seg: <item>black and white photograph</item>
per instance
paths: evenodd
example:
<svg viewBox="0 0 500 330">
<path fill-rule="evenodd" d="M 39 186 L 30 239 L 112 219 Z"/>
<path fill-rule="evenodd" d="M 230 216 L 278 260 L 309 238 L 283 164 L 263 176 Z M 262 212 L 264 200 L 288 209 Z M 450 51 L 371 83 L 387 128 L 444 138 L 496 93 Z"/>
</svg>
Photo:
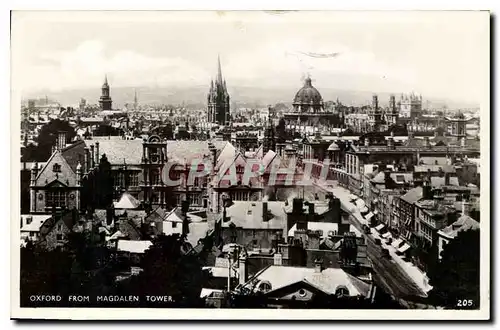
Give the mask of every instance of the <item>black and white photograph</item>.
<svg viewBox="0 0 500 330">
<path fill-rule="evenodd" d="M 490 89 L 490 12 L 477 11 L 21 11 L 11 13 L 12 149 L 20 153 L 12 159 L 12 200 L 11 231 L 13 267 L 11 317 L 62 319 L 186 319 L 226 317 L 250 320 L 260 318 L 351 319 L 488 319 L 490 315 Z"/>
</svg>

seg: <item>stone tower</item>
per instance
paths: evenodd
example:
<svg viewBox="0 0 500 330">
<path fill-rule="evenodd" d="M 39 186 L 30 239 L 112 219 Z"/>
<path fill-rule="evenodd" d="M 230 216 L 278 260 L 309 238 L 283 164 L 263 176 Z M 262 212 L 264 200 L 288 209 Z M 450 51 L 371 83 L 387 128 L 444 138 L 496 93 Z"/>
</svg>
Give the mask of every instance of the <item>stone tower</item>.
<svg viewBox="0 0 500 330">
<path fill-rule="evenodd" d="M 222 125 L 227 125 L 230 120 L 230 97 L 227 91 L 226 82 L 223 78 L 221 70 L 220 57 L 218 57 L 218 69 L 217 76 L 215 81 L 211 81 L 210 89 L 207 97 L 208 105 L 208 122 L 215 123 Z"/>
<path fill-rule="evenodd" d="M 99 100 L 99 105 L 100 103 L 101 110 L 112 110 L 112 100 L 110 96 L 110 89 L 107 78 L 107 74 L 105 77 L 104 84 L 103 84 L 101 89 L 102 91 L 101 96 Z"/>
</svg>

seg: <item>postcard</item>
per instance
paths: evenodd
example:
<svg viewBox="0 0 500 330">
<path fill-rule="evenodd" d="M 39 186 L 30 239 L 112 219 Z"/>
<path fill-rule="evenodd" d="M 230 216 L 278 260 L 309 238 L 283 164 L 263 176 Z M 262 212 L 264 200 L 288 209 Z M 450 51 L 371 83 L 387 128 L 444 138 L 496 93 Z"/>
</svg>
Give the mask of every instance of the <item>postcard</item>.
<svg viewBox="0 0 500 330">
<path fill-rule="evenodd" d="M 352 320 L 486 320 L 490 318 L 490 79 L 490 13 L 486 11 L 13 11 L 11 16 L 12 166 L 12 231 L 11 318 L 16 319 L 133 320 L 257 319 Z"/>
</svg>

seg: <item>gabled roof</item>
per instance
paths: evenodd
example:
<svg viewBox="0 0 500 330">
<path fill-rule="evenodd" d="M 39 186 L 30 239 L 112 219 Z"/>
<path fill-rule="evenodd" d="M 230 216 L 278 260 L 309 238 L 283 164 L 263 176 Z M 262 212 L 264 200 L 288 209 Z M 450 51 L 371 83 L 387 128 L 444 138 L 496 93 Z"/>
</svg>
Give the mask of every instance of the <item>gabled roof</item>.
<svg viewBox="0 0 500 330">
<path fill-rule="evenodd" d="M 401 196 L 401 199 L 411 204 L 414 203 L 423 197 L 423 190 L 421 186 L 410 189 L 405 195 Z"/>
<path fill-rule="evenodd" d="M 366 296 L 369 293 L 370 285 L 358 279 L 339 268 L 328 268 L 317 274 L 314 268 L 279 266 L 271 265 L 258 274 L 249 281 L 255 282 L 266 281 L 271 285 L 271 290 L 266 295 L 272 295 L 275 291 L 289 286 L 302 281 L 328 294 L 334 294 L 340 285 L 347 288 L 351 296 L 362 295 Z"/>
<path fill-rule="evenodd" d="M 64 185 L 72 187 L 76 186 L 76 180 L 77 182 L 76 174 L 63 156 L 60 150 L 56 150 L 51 156 L 42 169 L 39 173 L 36 182 L 36 186 L 44 186 L 57 180 L 64 184 Z M 53 172 L 55 163 L 60 166 L 60 172 Z"/>
<path fill-rule="evenodd" d="M 268 216 L 270 217 L 268 221 L 263 221 L 263 202 L 238 201 L 234 201 L 233 204 L 226 209 L 226 213 L 229 220 L 228 222 L 223 222 L 221 226 L 227 227 L 232 223 L 238 227 L 249 229 L 286 229 L 286 214 L 284 208 L 284 202 L 275 202 L 277 201 L 267 202 Z"/>
<path fill-rule="evenodd" d="M 464 231 L 471 230 L 469 229 L 475 230 L 480 228 L 480 226 L 479 222 L 478 222 L 467 215 L 462 215 L 459 219 L 452 224 L 440 230 L 439 233 L 449 238 L 455 238 L 458 234 L 459 232 Z"/>
<path fill-rule="evenodd" d="M 124 192 L 121 197 L 119 201 L 114 203 L 114 208 L 119 209 L 136 209 L 140 206 L 140 202 L 135 198 L 127 192 Z"/>
</svg>

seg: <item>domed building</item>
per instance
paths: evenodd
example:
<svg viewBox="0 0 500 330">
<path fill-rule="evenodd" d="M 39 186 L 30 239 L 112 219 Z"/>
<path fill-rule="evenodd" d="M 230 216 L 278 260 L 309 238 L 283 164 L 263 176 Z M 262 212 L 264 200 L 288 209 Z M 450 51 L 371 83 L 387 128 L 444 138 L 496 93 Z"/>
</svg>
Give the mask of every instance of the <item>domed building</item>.
<svg viewBox="0 0 500 330">
<path fill-rule="evenodd" d="M 293 110 L 284 114 L 283 118 L 284 118 L 287 130 L 291 131 L 292 134 L 297 132 L 301 134 L 313 134 L 319 131 L 324 131 L 342 124 L 340 116 L 332 111 L 326 111 L 324 105 L 323 99 L 319 91 L 312 85 L 312 81 L 310 77 L 307 77 L 302 88 L 299 89 L 293 100 Z"/>
<path fill-rule="evenodd" d="M 309 112 L 313 113 L 318 112 L 322 112 L 324 109 L 322 96 L 316 88 L 312 86 L 311 78 L 305 78 L 305 84 L 296 94 L 293 102 L 294 112 Z"/>
</svg>

